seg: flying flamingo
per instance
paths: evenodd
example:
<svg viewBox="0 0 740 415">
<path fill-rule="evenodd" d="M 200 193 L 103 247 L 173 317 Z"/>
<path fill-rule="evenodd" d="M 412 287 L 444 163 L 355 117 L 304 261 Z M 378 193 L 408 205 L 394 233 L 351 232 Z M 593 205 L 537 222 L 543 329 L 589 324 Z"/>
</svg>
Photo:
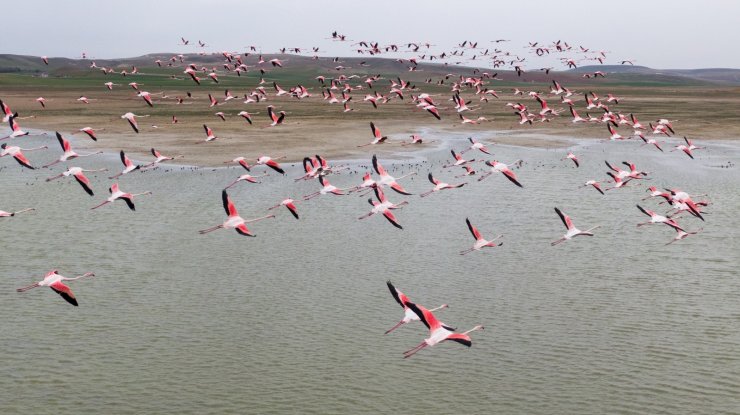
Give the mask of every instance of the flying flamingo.
<svg viewBox="0 0 740 415">
<path fill-rule="evenodd" d="M 151 94 L 149 92 L 145 91 L 142 91 L 138 93 L 137 96 L 143 98 L 145 102 L 150 106 L 148 107 L 153 107 L 153 103 L 151 98 Z"/>
<path fill-rule="evenodd" d="M 466 160 L 460 155 L 463 153 L 457 154 L 454 150 L 450 149 L 451 153 L 455 161 L 451 164 L 444 165 L 441 167 L 446 168 L 466 165 L 464 164 L 475 162 L 475 159 L 467 160 Z"/>
<path fill-rule="evenodd" d="M 91 170 L 78 167 L 70 167 L 65 171 L 55 176 L 46 179 L 47 182 L 55 180 L 62 177 L 66 177 L 73 176 L 86 192 L 91 196 L 95 195 L 94 194 L 90 186 L 90 182 L 88 178 L 84 175 L 84 172 L 97 172 L 108 171 L 104 168 L 100 169 L 95 169 Z"/>
<path fill-rule="evenodd" d="M 361 220 L 371 216 L 377 213 L 382 213 L 387 220 L 394 226 L 400 229 L 403 229 L 391 211 L 390 204 L 385 200 L 381 200 L 381 202 L 377 202 L 370 198 L 369 197 L 368 202 L 371 206 L 373 206 L 372 210 L 368 213 L 358 218 Z M 378 193 L 378 191 L 382 192 L 383 191 L 376 187 L 376 194 L 379 198 L 382 193 Z"/>
<path fill-rule="evenodd" d="M 205 140 L 206 141 L 201 141 L 197 143 L 214 141 L 215 140 L 219 138 L 214 134 L 213 129 L 209 128 L 206 124 L 202 124 L 205 132 L 207 136 Z"/>
<path fill-rule="evenodd" d="M 579 168 L 579 161 L 577 157 L 574 153 L 570 152 L 568 152 L 567 156 L 560 160 L 562 160 L 569 159 L 573 161 L 577 168 L 578 166 Z"/>
<path fill-rule="evenodd" d="M 295 205 L 296 201 L 290 198 L 286 198 L 278 204 L 267 209 L 269 210 L 267 211 L 275 209 L 281 206 L 285 206 L 291 213 L 296 219 L 299 219 L 299 215 L 298 215 L 296 206 Z"/>
<path fill-rule="evenodd" d="M 182 158 L 185 156 L 181 155 L 180 155 L 172 157 L 165 156 L 163 155 L 158 151 L 151 147 L 151 151 L 152 155 L 157 158 L 152 162 L 146 165 L 141 167 L 143 169 L 152 167 L 164 161 L 168 161 L 177 159 L 178 158 Z"/>
<path fill-rule="evenodd" d="M 23 151 L 31 151 L 49 148 L 47 146 L 43 146 L 34 148 L 23 149 L 17 146 L 8 146 L 7 143 L 3 143 L 0 147 L 0 157 L 3 157 L 9 155 L 13 156 L 18 163 L 24 167 L 31 169 L 35 169 L 30 163 L 23 153 Z"/>
<path fill-rule="evenodd" d="M 79 132 L 85 133 L 88 137 L 94 141 L 98 140 L 96 133 L 96 131 L 103 131 L 104 129 L 93 130 L 91 127 L 85 127 L 80 129 L 76 132 L 71 134 L 73 135 Z"/>
<path fill-rule="evenodd" d="M 677 241 L 682 240 L 691 235 L 697 234 L 703 230 L 703 228 L 700 229 L 696 231 L 690 232 L 683 231 L 685 230 L 676 229 L 677 233 L 677 235 L 669 242 L 665 245 L 669 245 Z"/>
<path fill-rule="evenodd" d="M 232 160 L 226 161 L 225 160 L 224 164 L 235 163 L 237 163 L 241 165 L 245 170 L 250 171 L 251 166 L 247 162 L 245 157 L 240 156 Z"/>
<path fill-rule="evenodd" d="M 58 132 L 56 132 L 56 136 L 64 152 L 58 159 L 42 167 L 47 168 L 56 164 L 62 162 L 80 157 L 85 157 L 89 156 L 103 153 L 102 151 L 81 155 L 72 150 L 70 142 L 62 137 L 62 135 Z"/>
<path fill-rule="evenodd" d="M 128 112 L 121 116 L 122 119 L 126 119 L 134 131 L 138 134 L 139 132 L 138 123 L 136 119 L 137 115 L 133 113 L 129 112 Z M 146 116 L 140 116 L 142 117 L 146 117 L 149 115 L 144 115 Z"/>
<path fill-rule="evenodd" d="M 425 197 L 435 192 L 447 189 L 451 189 L 463 187 L 467 183 L 462 183 L 455 185 L 451 185 L 447 183 L 442 182 L 434 178 L 431 172 L 428 175 L 428 180 L 435 186 L 431 190 L 420 194 L 421 197 Z"/>
<path fill-rule="evenodd" d="M 570 217 L 564 214 L 561 210 L 556 207 L 555 210 L 556 212 L 563 222 L 567 229 L 567 233 L 559 239 L 551 243 L 552 247 L 553 246 L 570 239 L 576 236 L 593 236 L 593 232 L 592 234 L 591 231 L 600 227 L 598 225 L 589 229 L 585 231 L 580 230 L 575 227 Z"/>
<path fill-rule="evenodd" d="M 276 171 L 282 174 L 285 174 L 284 170 L 281 167 L 275 160 L 287 158 L 286 156 L 281 156 L 273 158 L 266 156 L 262 156 L 257 159 L 257 165 L 266 165 Z"/>
<path fill-rule="evenodd" d="M 378 185 L 391 187 L 395 191 L 401 194 L 408 195 L 412 194 L 408 192 L 396 181 L 405 177 L 416 174 L 415 171 L 407 174 L 398 178 L 391 176 L 383 167 L 377 159 L 376 155 L 373 155 L 372 162 L 373 166 L 380 178 Z"/>
<path fill-rule="evenodd" d="M 279 116 L 274 112 L 274 108 L 271 104 L 267 108 L 269 118 L 270 118 L 272 122 L 269 126 L 270 127 L 274 127 L 276 126 L 284 123 L 285 115 L 286 115 L 285 111 L 281 111 L 279 112 Z"/>
<path fill-rule="evenodd" d="M 109 179 L 114 179 L 121 176 L 129 173 L 142 167 L 141 165 L 135 165 L 125 154 L 122 149 L 120 152 L 120 158 L 124 166 L 124 170 L 117 174 L 113 176 L 109 177 Z"/>
<path fill-rule="evenodd" d="M 588 180 L 582 185 L 578 187 L 585 187 L 590 185 L 600 193 L 603 195 L 604 195 L 604 191 L 602 190 L 600 186 L 600 182 L 593 180 Z"/>
<path fill-rule="evenodd" d="M 136 194 L 126 193 L 120 191 L 118 184 L 114 182 L 109 189 L 111 196 L 108 197 L 107 200 L 96 206 L 90 209 L 95 209 L 119 199 L 123 200 L 128 206 L 130 210 L 135 211 L 135 206 L 133 202 L 134 197 L 144 195 L 149 195 L 153 193 L 150 191 Z"/>
<path fill-rule="evenodd" d="M 519 182 L 514 172 L 505 164 L 495 160 L 491 161 L 486 161 L 485 164 L 491 167 L 490 171 L 482 175 L 477 181 L 481 181 L 489 176 L 495 172 L 500 172 L 509 180 L 517 186 L 523 189 L 523 187 Z M 518 160 L 511 164 L 521 165 L 522 161 Z"/>
<path fill-rule="evenodd" d="M 472 340 L 468 334 L 474 331 L 485 329 L 482 325 L 478 325 L 467 331 L 462 333 L 456 333 L 448 327 L 444 326 L 434 315 L 431 311 L 420 305 L 408 302 L 406 304 L 430 330 L 429 337 L 424 340 L 420 344 L 404 353 L 404 358 L 410 357 L 427 346 L 433 346 L 445 340 L 455 341 L 469 347 L 472 345 Z"/>
<path fill-rule="evenodd" d="M 691 140 L 686 137 L 684 137 L 686 144 L 682 144 L 675 147 L 671 152 L 673 151 L 680 150 L 682 151 L 688 156 L 692 159 L 694 159 L 694 156 L 692 155 L 692 151 L 698 149 L 703 149 L 706 147 L 698 147 L 693 144 L 692 140 Z"/>
<path fill-rule="evenodd" d="M 274 218 L 276 215 L 269 215 L 250 220 L 244 220 L 239 214 L 233 202 L 224 189 L 222 192 L 222 199 L 224 208 L 228 217 L 226 221 L 220 225 L 199 231 L 200 234 L 205 234 L 218 229 L 235 229 L 240 235 L 255 237 L 256 235 L 252 234 L 247 227 L 246 223 L 254 222 L 269 218 Z"/>
<path fill-rule="evenodd" d="M 463 154 L 468 151 L 473 149 L 477 149 L 486 154 L 487 154 L 491 155 L 487 147 L 483 144 L 477 141 L 471 137 L 468 137 L 469 142 L 470 141 L 471 145 L 466 149 L 460 152 L 460 154 Z"/>
<path fill-rule="evenodd" d="M 651 210 L 645 209 L 640 206 L 641 205 L 636 205 L 639 210 L 646 215 L 650 217 L 649 221 L 637 224 L 637 228 L 638 227 L 650 224 L 658 223 L 662 223 L 673 228 L 678 231 L 683 231 L 679 224 L 674 220 L 658 214 Z"/>
<path fill-rule="evenodd" d="M 390 280 L 387 281 L 387 285 L 393 297 L 404 310 L 404 317 L 393 327 L 385 332 L 384 334 L 388 334 L 404 324 L 408 324 L 412 321 L 420 321 L 420 318 L 405 304 L 410 303 L 409 298 L 392 284 Z M 448 304 L 442 304 L 442 305 L 429 311 L 436 311 L 441 309 L 448 308 Z M 454 329 L 450 328 L 448 329 L 454 332 Z"/>
<path fill-rule="evenodd" d="M 15 138 L 23 136 L 30 135 L 30 133 L 23 131 L 17 121 L 18 113 L 7 115 L 9 124 L 12 130 L 12 133 L 6 137 L 0 138 L 0 140 L 4 140 L 10 138 Z"/>
<path fill-rule="evenodd" d="M 27 208 L 18 211 L 12 212 L 8 212 L 0 210 L 0 218 L 5 217 L 12 217 L 18 214 L 23 213 L 30 211 L 34 211 L 36 209 L 34 208 Z"/>
<path fill-rule="evenodd" d="M 258 176 L 251 176 L 249 173 L 241 175 L 239 177 L 223 189 L 228 189 L 235 185 L 236 184 L 241 181 L 246 181 L 252 183 L 261 183 L 256 180 L 256 178 L 258 178 L 268 176 L 268 172 Z"/>
<path fill-rule="evenodd" d="M 345 195 L 344 191 L 348 189 L 340 189 L 335 186 L 330 184 L 328 180 L 322 176 L 319 176 L 318 179 L 321 185 L 322 185 L 322 189 L 316 192 L 310 194 L 303 197 L 304 200 L 309 200 L 317 196 L 326 194 L 331 193 L 335 195 Z"/>
<path fill-rule="evenodd" d="M 65 281 L 71 281 L 89 277 L 94 277 L 95 273 L 89 272 L 79 276 L 71 278 L 60 275 L 57 270 L 52 270 L 45 275 L 43 280 L 22 288 L 18 288 L 16 292 L 24 292 L 37 287 L 48 286 L 68 302 L 74 306 L 78 306 L 78 303 L 74 295 L 69 287 L 62 282 Z"/>
<path fill-rule="evenodd" d="M 379 129 L 377 128 L 373 122 L 370 122 L 371 130 L 374 137 L 374 139 L 372 142 L 362 145 L 356 146 L 359 147 L 363 147 L 371 145 L 384 143 L 388 138 L 387 136 L 383 136 Z"/>
<path fill-rule="evenodd" d="M 475 175 L 476 173 L 476 171 L 471 167 L 466 165 L 462 167 L 465 169 L 465 173 L 455 176 L 455 178 L 459 178 L 468 176 Z"/>
<path fill-rule="evenodd" d="M 469 253 L 473 251 L 478 251 L 484 247 L 494 247 L 503 245 L 503 242 L 496 244 L 495 241 L 503 237 L 503 234 L 497 236 L 493 239 L 489 241 L 489 240 L 484 239 L 476 227 L 472 225 L 468 218 L 466 218 L 466 222 L 469 229 L 476 241 L 472 248 L 460 251 L 460 255 L 464 255 Z"/>
</svg>

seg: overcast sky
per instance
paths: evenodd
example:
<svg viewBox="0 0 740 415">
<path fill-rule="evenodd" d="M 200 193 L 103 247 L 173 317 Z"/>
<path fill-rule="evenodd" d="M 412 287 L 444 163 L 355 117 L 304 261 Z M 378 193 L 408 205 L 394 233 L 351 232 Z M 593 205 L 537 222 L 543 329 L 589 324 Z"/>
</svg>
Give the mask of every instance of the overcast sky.
<svg viewBox="0 0 740 415">
<path fill-rule="evenodd" d="M 320 47 L 323 56 L 356 56 L 349 42 L 333 42 L 327 38 L 335 29 L 353 41 L 364 40 L 400 44 L 411 41 L 427 41 L 436 45 L 435 50 L 438 54 L 465 40 L 478 41 L 482 47 L 495 47 L 491 40 L 503 38 L 513 40 L 499 47 L 531 58 L 524 47 L 528 41 L 547 43 L 561 39 L 571 44 L 611 52 L 606 63 L 618 63 L 623 59 L 634 59 L 636 64 L 665 69 L 672 68 L 740 67 L 740 54 L 736 51 L 740 40 L 740 0 L 665 0 L 571 1 L 425 0 L 373 0 L 369 1 L 303 0 L 254 1 L 250 0 L 125 0 L 121 1 L 73 0 L 23 0 L 12 3 L 12 17 L 3 19 L 4 42 L 0 53 L 79 57 L 82 51 L 95 58 L 129 57 L 158 52 L 195 52 L 197 47 L 180 45 L 180 36 L 189 39 L 192 45 L 203 39 L 209 52 L 225 50 L 244 52 L 247 45 L 255 45 L 268 54 L 282 47 Z M 524 65 L 530 67 L 541 64 L 529 59 Z"/>
</svg>

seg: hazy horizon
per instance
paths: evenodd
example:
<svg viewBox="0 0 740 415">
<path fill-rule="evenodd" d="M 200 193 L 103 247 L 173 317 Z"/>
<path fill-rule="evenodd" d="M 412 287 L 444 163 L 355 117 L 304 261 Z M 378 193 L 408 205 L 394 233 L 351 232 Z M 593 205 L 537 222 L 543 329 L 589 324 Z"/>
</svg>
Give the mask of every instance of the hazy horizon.
<svg viewBox="0 0 740 415">
<path fill-rule="evenodd" d="M 480 50 L 498 47 L 527 59 L 523 64 L 529 68 L 544 65 L 565 68 L 556 58 L 575 55 L 577 51 L 539 58 L 526 48 L 527 42 L 551 43 L 561 39 L 577 49 L 579 45 L 590 49 L 608 51 L 604 64 L 620 64 L 621 60 L 634 60 L 634 64 L 659 69 L 740 68 L 740 55 L 726 53 L 726 46 L 740 42 L 740 31 L 725 33 L 740 13 L 740 2 L 715 0 L 700 8 L 666 1 L 646 2 L 627 0 L 608 14 L 594 9 L 593 3 L 580 1 L 556 8 L 545 2 L 535 2 L 526 6 L 509 3 L 494 4 L 480 0 L 466 3 L 465 8 L 450 8 L 447 2 L 414 1 L 399 3 L 387 0 L 375 1 L 373 9 L 365 6 L 350 10 L 344 2 L 332 0 L 305 2 L 289 1 L 264 7 L 256 13 L 250 2 L 234 0 L 214 0 L 207 5 L 171 0 L 152 2 L 133 0 L 127 2 L 123 10 L 112 10 L 109 4 L 76 0 L 58 2 L 33 0 L 13 5 L 16 16 L 33 18 L 34 30 L 28 30 L 28 18 L 11 19 L 7 23 L 9 33 L 23 33 L 22 40 L 6 45 L 2 53 L 56 57 L 79 58 L 84 50 L 89 58 L 105 59 L 126 58 L 155 53 L 244 52 L 252 44 L 265 53 L 275 53 L 282 47 L 301 47 L 306 55 L 314 45 L 320 48 L 319 56 L 361 57 L 350 44 L 361 40 L 402 45 L 408 42 L 429 42 L 435 45 L 429 52 L 452 51 L 454 46 L 466 40 L 479 42 Z M 334 42 L 329 39 L 333 30 L 347 35 L 348 42 Z M 383 54 L 379 57 L 411 57 L 426 52 L 422 49 L 416 53 Z M 191 41 L 189 46 L 180 45 L 181 36 Z M 497 44 L 490 41 L 502 38 L 512 41 Z M 199 39 L 208 45 L 204 48 L 196 47 Z M 486 60 L 479 60 L 476 65 L 485 66 Z"/>
</svg>

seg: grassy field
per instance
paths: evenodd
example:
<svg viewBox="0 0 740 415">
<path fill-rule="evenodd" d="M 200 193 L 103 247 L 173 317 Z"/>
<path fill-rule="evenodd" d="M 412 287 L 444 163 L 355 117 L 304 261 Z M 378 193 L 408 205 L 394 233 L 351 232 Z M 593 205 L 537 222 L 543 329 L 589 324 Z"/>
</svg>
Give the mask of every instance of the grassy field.
<svg viewBox="0 0 740 415">
<path fill-rule="evenodd" d="M 343 114 L 341 104 L 329 104 L 321 99 L 321 86 L 315 76 L 338 76 L 331 62 L 316 64 L 304 58 L 290 58 L 283 69 L 270 67 L 265 77 L 269 101 L 244 105 L 242 96 L 259 85 L 259 71 L 254 69 L 240 77 L 219 69 L 219 85 L 202 75 L 202 86 L 193 83 L 180 67 L 161 68 L 141 60 L 136 75 L 105 74 L 81 61 L 54 63 L 47 68 L 32 60 L 15 62 L 24 68 L 22 72 L 0 73 L 0 97 L 23 117 L 34 116 L 21 121 L 22 127 L 70 133 L 86 126 L 102 130 L 99 143 L 78 139 L 84 146 L 143 155 L 153 146 L 168 154 L 184 154 L 188 163 L 215 165 L 236 156 L 285 155 L 294 160 L 317 153 L 332 157 L 364 157 L 375 152 L 398 152 L 404 149 L 398 143 L 424 126 L 444 131 L 464 131 L 484 141 L 494 131 L 509 130 L 511 135 L 496 141 L 524 145 L 558 145 L 557 141 L 532 138 L 543 134 L 565 137 L 608 138 L 604 124 L 572 125 L 566 106 L 553 96 L 549 100 L 552 106 L 566 110 L 552 122 L 521 126 L 506 102 L 522 102 L 532 110 L 540 110 L 537 102 L 526 96 L 512 96 L 513 88 L 548 94 L 550 79 L 556 79 L 576 93 L 578 111 L 584 116 L 583 92 L 593 91 L 600 95 L 611 93 L 621 98 L 619 105 L 611 105 L 613 111 L 636 114 L 644 125 L 661 117 L 675 120 L 676 133 L 698 139 L 734 139 L 740 137 L 740 88 L 679 77 L 638 74 L 617 74 L 605 80 L 584 79 L 573 73 L 536 74 L 518 78 L 512 73 L 501 73 L 502 81 L 487 81 L 487 87 L 497 91 L 500 97 L 481 104 L 471 90 L 464 90 L 462 96 L 480 108 L 465 115 L 472 119 L 482 115 L 490 121 L 478 125 L 461 125 L 449 99 L 451 78 L 442 86 L 424 81 L 431 77 L 435 83 L 448 72 L 470 76 L 471 70 L 426 65 L 419 72 L 404 72 L 405 66 L 384 60 L 365 68 L 356 60 L 343 64 L 352 68 L 340 73 L 361 75 L 350 81 L 351 86 L 360 85 L 367 74 L 379 74 L 384 78 L 374 85 L 382 95 L 389 91 L 388 79 L 399 77 L 414 82 L 419 92 L 431 93 L 442 109 L 442 121 L 412 105 L 408 91 L 405 100 L 395 99 L 377 109 L 361 101 L 368 89 L 354 91 L 351 106 L 355 111 Z M 314 96 L 303 100 L 273 96 L 272 80 L 286 89 L 299 84 L 305 85 Z M 388 144 L 360 148 L 356 146 L 371 141 L 369 121 L 374 121 L 390 139 Z M 275 128 L 264 128 L 269 122 L 265 107 L 269 104 L 287 112 L 286 124 Z M 140 118 L 141 133 L 136 135 L 120 116 L 128 111 L 149 117 Z M 150 109 L 128 84 L 133 81 L 154 95 L 155 106 Z M 226 88 L 239 98 L 209 109 L 207 94 L 211 93 L 221 101 Z M 221 139 L 211 143 L 196 145 L 205 138 L 202 124 L 208 124 Z M 254 113 L 254 125 L 247 124 L 237 113 L 244 110 Z M 117 72 L 131 69 L 131 62 L 114 65 Z M 178 106 L 174 97 L 185 97 L 188 91 L 194 96 Z M 35 100 L 40 95 L 48 100 L 44 110 Z M 75 101 L 80 95 L 90 98 L 90 105 Z M 228 115 L 225 122 L 214 115 L 219 110 Z M 109 81 L 117 84 L 111 92 L 103 84 Z M 179 119 L 178 125 L 170 123 L 173 115 Z M 7 67 L 8 62 L 0 60 L 0 67 Z M 632 131 L 624 127 L 621 132 L 627 135 Z M 168 98 L 157 96 L 162 91 Z M 600 116 L 600 109 L 591 113 Z"/>
</svg>

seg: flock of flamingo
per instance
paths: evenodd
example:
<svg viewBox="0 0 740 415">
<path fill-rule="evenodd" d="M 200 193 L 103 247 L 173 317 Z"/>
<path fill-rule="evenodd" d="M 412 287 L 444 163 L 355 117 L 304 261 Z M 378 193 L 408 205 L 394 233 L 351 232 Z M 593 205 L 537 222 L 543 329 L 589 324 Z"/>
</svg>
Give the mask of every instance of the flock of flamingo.
<svg viewBox="0 0 740 415">
<path fill-rule="evenodd" d="M 290 59 L 264 58 L 253 45 L 247 53 L 221 52 L 222 66 L 210 68 L 186 61 L 189 55 L 176 55 L 167 61 L 157 60 L 153 64 L 187 75 L 179 79 L 197 88 L 217 87 L 221 76 L 239 76 L 257 70 L 260 84 L 244 95 L 243 106 L 255 106 L 277 98 L 305 101 L 310 105 L 341 105 L 341 112 L 353 112 L 353 91 L 367 91 L 362 101 L 371 110 L 392 101 L 406 102 L 410 111 L 418 109 L 428 112 L 430 123 L 449 117 L 460 120 L 461 125 L 487 122 L 486 117 L 467 118 L 470 114 L 505 95 L 504 90 L 494 90 L 497 74 L 463 66 L 439 79 L 428 78 L 426 84 L 449 85 L 449 106 L 444 106 L 436 97 L 398 75 L 383 82 L 381 75 L 361 77 L 337 62 L 333 72 L 316 78 L 322 99 L 315 98 L 312 89 L 300 84 L 287 89 L 264 79 L 265 74 L 290 64 Z M 608 133 L 607 140 L 641 139 L 643 145 L 664 152 L 660 139 L 669 140 L 675 135 L 673 120 L 659 119 L 643 126 L 635 114 L 625 114 L 616 109 L 623 98 L 608 94 L 602 96 L 592 91 L 581 95 L 553 79 L 549 92 L 526 91 L 517 87 L 507 94 L 513 101 L 506 104 L 521 125 L 545 122 L 570 112 L 572 124 L 601 124 Z M 334 166 L 320 155 L 303 158 L 304 174 L 294 180 L 315 180 L 320 186 L 317 191 L 297 199 L 287 198 L 270 206 L 269 212 L 284 206 L 297 221 L 300 217 L 297 204 L 326 195 L 373 194 L 367 200 L 372 209 L 358 219 L 380 214 L 395 228 L 404 229 L 393 211 L 410 204 L 409 200 L 392 204 L 385 192 L 389 190 L 404 196 L 413 195 L 399 182 L 403 177 L 393 177 L 374 154 L 371 159 L 372 171 L 365 172 L 362 183 L 350 188 L 339 188 L 329 183 L 329 176 L 347 170 L 348 166 Z M 377 42 L 361 41 L 351 44 L 357 54 L 371 56 L 407 51 L 415 57 L 396 60 L 404 64 L 409 72 L 417 71 L 423 61 L 448 65 L 484 65 L 494 68 L 511 68 L 519 76 L 525 75 L 527 58 L 501 48 L 508 40 L 498 39 L 487 49 L 474 42 L 465 40 L 450 51 L 436 52 L 427 42 L 381 45 Z M 487 145 L 471 137 L 467 148 L 450 150 L 453 159 L 442 168 L 460 170 L 459 178 L 477 176 L 479 182 L 491 176 L 503 177 L 512 184 L 511 191 L 526 191 L 526 177 L 520 178 L 515 171 L 523 165 L 522 159 L 507 164 L 497 160 Z M 649 186 L 647 199 L 658 198 L 671 207 L 670 213 L 662 214 L 636 203 L 636 208 L 650 219 L 636 225 L 663 224 L 675 233 L 670 245 L 702 230 L 691 230 L 677 221 L 683 213 L 704 221 L 702 210 L 710 202 L 698 199 L 677 188 L 664 189 Z M 224 183 L 222 198 L 226 221 L 198 232 L 205 234 L 221 229 L 232 229 L 242 236 L 256 236 L 246 225 L 275 217 L 275 213 L 245 220 L 226 191 L 241 182 L 256 183 L 267 174 L 251 175 L 255 166 L 264 166 L 284 176 L 285 171 L 278 161 L 282 158 L 264 155 L 253 159 L 240 156 L 225 162 L 239 164 L 245 172 L 230 183 Z M 429 330 L 429 336 L 417 346 L 405 352 L 403 357 L 410 357 L 426 347 L 448 340 L 471 346 L 470 332 L 483 329 L 480 325 L 460 334 L 440 321 L 433 312 L 448 307 L 444 305 L 431 310 L 411 300 L 388 280 L 387 285 L 393 297 L 404 310 L 404 318 L 386 334 L 407 323 L 420 320 Z M 565 68 L 573 68 L 585 62 L 603 63 L 608 53 L 558 41 L 548 44 L 534 42 L 524 47 L 533 57 L 557 56 Z M 26 152 L 55 149 L 54 143 L 38 147 L 22 147 L 23 137 L 31 134 L 21 128 L 19 114 L 11 110 L 11 103 L 0 101 L 5 122 L 10 126 L 10 133 L 0 140 L 10 140 L 1 145 L 0 157 L 12 156 L 23 169 L 38 170 L 26 156 Z M 94 187 L 86 173 L 103 171 L 107 169 L 84 169 L 70 164 L 78 158 L 94 156 L 101 153 L 78 154 L 61 132 L 55 132 L 58 143 L 53 160 L 40 168 L 51 168 L 61 163 L 68 167 L 61 173 L 48 177 L 47 181 L 73 177 L 88 195 L 95 196 Z M 606 160 L 608 179 L 588 178 L 581 187 L 591 187 L 602 195 L 645 179 L 649 174 L 628 161 L 616 164 Z M 79 304 L 66 282 L 95 276 L 90 272 L 70 279 L 52 269 L 41 281 L 16 290 L 21 293 L 37 287 L 48 286 L 75 307 Z M 152 147 L 153 161 L 138 165 L 121 150 L 122 169 L 108 179 L 115 180 L 138 171 L 156 168 L 160 163 L 174 160 L 183 156 L 165 156 Z M 551 245 L 558 245 L 579 236 L 594 236 L 595 225 L 584 231 L 577 228 L 572 218 L 555 206 L 552 220 L 560 219 L 567 231 Z M 469 218 L 464 218 L 475 242 L 470 248 L 460 251 L 460 255 L 502 246 L 502 234 L 487 240 Z M 136 209 L 134 199 L 152 192 L 129 193 L 114 182 L 108 185 L 110 195 L 91 210 L 122 200 L 132 212 Z M 442 174 L 429 171 L 427 176 L 431 185 L 420 197 L 461 188 L 469 183 L 445 183 Z M 286 112 L 278 110 L 276 102 L 263 108 L 267 118 L 263 127 L 277 128 L 286 123 Z M 382 122 L 369 122 L 370 142 L 354 144 L 358 147 L 374 147 L 388 142 L 390 138 L 381 132 Z M 168 96 L 142 90 L 135 81 L 130 86 L 146 106 L 153 107 Z M 693 162 L 695 150 L 703 149 L 685 137 L 672 148 L 685 154 L 688 162 Z M 220 100 L 210 92 L 204 111 L 239 100 L 228 89 Z M 142 130 L 133 111 L 121 115 L 137 135 Z M 73 133 L 82 133 L 96 142 L 102 128 L 83 127 Z M 584 160 L 569 151 L 561 160 L 577 169 Z M 205 147 L 219 137 L 211 127 L 203 125 Z M 237 115 L 246 121 L 246 127 L 258 122 L 254 113 L 243 110 Z M 402 145 L 424 145 L 431 142 L 415 134 Z M 12 217 L 35 209 L 27 208 L 13 212 L 0 211 L 0 217 Z M 335 42 L 351 42 L 345 35 L 334 32 L 329 39 Z M 94 61 L 89 66 L 106 74 L 116 74 L 113 68 L 98 67 Z M 594 80 L 609 76 L 601 70 L 583 76 Z M 122 70 L 119 75 L 132 77 L 139 74 L 135 66 L 130 71 Z M 92 99 L 83 96 L 76 99 L 84 105 L 95 105 Z M 284 48 L 281 53 L 303 53 L 303 48 Z M 120 84 L 106 82 L 101 85 L 102 93 Z M 44 109 L 50 105 L 42 96 L 36 99 Z M 578 114 L 584 111 L 599 111 L 599 116 Z M 176 97 L 178 104 L 193 97 L 189 92 L 187 97 Z M 361 62 L 360 67 L 372 67 L 372 59 Z M 248 56 L 257 59 L 253 66 L 245 64 Z M 466 159 L 464 155 L 473 151 L 478 159 Z M 225 120 L 226 114 L 220 110 L 213 115 Z M 534 69 L 549 74 L 552 67 Z M 182 38 L 182 45 L 191 45 L 190 41 Z M 320 48 L 312 47 L 310 52 L 317 54 Z M 178 123 L 178 116 L 174 114 L 171 122 Z M 205 43 L 198 41 L 198 47 L 205 48 Z M 552 106 L 554 100 L 564 107 Z M 50 58 L 42 57 L 47 66 Z M 471 104 L 474 96 L 480 102 Z M 621 64 L 633 64 L 630 59 Z"/>
</svg>

